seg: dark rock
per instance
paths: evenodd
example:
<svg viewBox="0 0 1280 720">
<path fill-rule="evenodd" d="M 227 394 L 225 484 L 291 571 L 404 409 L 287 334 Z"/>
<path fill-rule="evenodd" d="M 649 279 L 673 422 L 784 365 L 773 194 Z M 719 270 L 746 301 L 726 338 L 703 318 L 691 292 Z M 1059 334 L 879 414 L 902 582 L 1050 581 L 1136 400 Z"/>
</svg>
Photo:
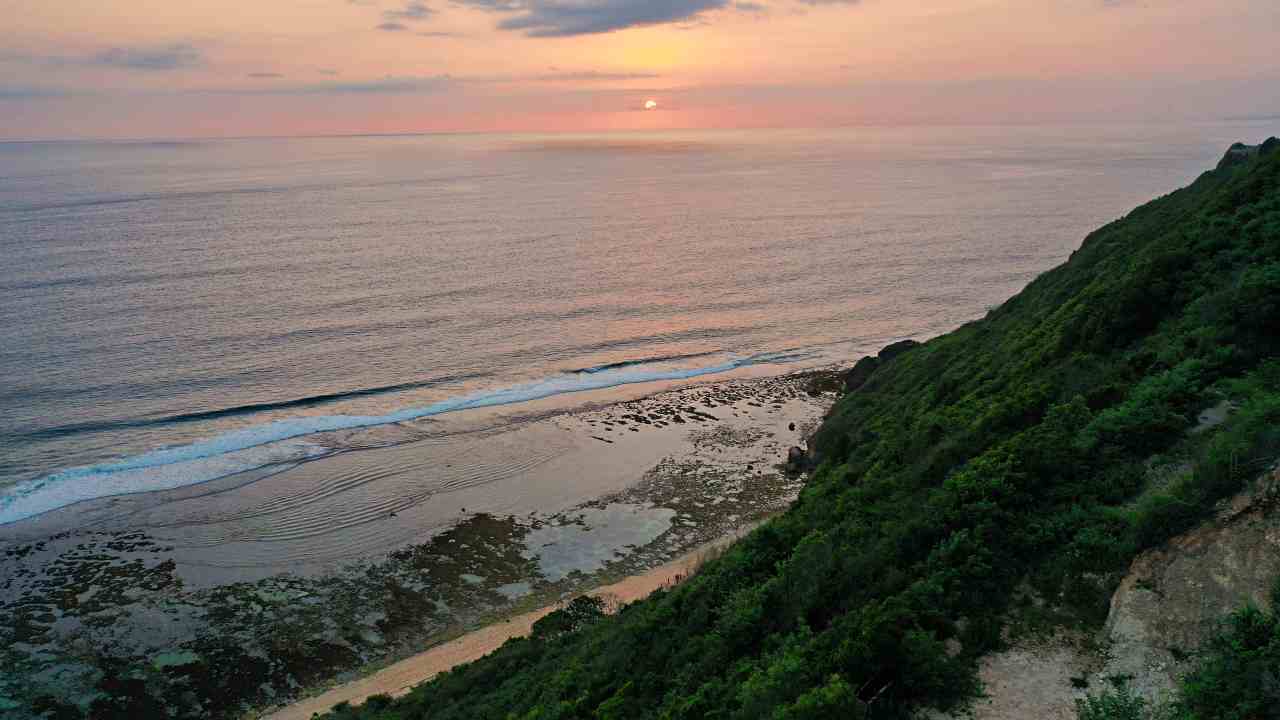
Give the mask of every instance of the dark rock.
<svg viewBox="0 0 1280 720">
<path fill-rule="evenodd" d="M 883 348 L 877 356 L 881 363 L 887 362 L 908 351 L 920 345 L 917 341 L 908 339 L 893 343 Z"/>
<path fill-rule="evenodd" d="M 848 371 L 843 376 L 845 393 L 851 393 L 862 387 L 879 367 L 921 344 L 916 341 L 908 339 L 893 343 L 885 347 L 874 357 L 868 356 L 861 359 Z"/>
<path fill-rule="evenodd" d="M 875 357 L 868 356 L 861 359 L 848 371 L 843 375 L 844 391 L 848 393 L 854 392 L 863 386 L 880 364 L 880 360 Z"/>
<path fill-rule="evenodd" d="M 793 432 L 796 430 L 796 426 L 794 422 L 788 424 L 788 430 Z"/>
<path fill-rule="evenodd" d="M 1217 166 L 1218 171 L 1219 170 L 1244 164 L 1260 153 L 1261 146 L 1251 146 L 1237 142 L 1231 146 Z"/>
<path fill-rule="evenodd" d="M 806 453 L 802 448 L 793 446 L 788 451 L 786 466 L 787 473 L 797 474 L 805 471 L 808 467 L 809 463 L 809 459 Z"/>
</svg>

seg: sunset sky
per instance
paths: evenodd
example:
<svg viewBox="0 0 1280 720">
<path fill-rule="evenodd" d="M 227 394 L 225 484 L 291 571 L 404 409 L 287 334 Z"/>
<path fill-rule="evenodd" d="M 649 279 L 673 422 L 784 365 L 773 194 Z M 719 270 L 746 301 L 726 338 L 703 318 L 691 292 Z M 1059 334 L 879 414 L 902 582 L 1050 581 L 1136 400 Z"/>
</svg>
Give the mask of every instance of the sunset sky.
<svg viewBox="0 0 1280 720">
<path fill-rule="evenodd" d="M 544 131 L 922 123 L 984 123 L 1207 120 L 1280 114 L 1280 1 L 1264 0 L 323 0 L 0 0 L 0 138 L 171 137 L 446 131 Z"/>
</svg>

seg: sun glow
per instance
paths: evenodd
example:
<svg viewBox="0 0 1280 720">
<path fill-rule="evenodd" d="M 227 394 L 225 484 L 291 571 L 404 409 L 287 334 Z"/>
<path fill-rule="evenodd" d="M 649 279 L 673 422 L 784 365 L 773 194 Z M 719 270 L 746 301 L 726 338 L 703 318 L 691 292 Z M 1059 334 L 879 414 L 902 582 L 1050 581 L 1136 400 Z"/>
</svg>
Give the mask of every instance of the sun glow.
<svg viewBox="0 0 1280 720">
<path fill-rule="evenodd" d="M 658 101 L 651 99 L 645 101 L 644 105 L 644 109 L 649 111 L 658 109 Z"/>
</svg>

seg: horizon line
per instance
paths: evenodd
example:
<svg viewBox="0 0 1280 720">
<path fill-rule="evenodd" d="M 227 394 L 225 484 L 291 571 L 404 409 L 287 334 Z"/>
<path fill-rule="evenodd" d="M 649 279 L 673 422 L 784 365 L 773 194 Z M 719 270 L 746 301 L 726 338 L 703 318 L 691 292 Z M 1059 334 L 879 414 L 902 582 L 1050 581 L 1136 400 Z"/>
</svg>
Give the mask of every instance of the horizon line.
<svg viewBox="0 0 1280 720">
<path fill-rule="evenodd" d="M 586 130 L 434 130 L 387 132 L 351 132 L 288 134 L 177 136 L 128 136 L 124 137 L 96 136 L 34 138 L 0 138 L 0 145 L 100 143 L 170 143 L 219 141 L 383 138 L 445 136 L 495 136 L 528 135 L 535 136 L 558 135 L 566 136 L 644 134 L 676 132 L 729 132 L 783 130 L 830 130 L 864 128 L 953 127 L 1008 127 L 1151 126 L 1155 127 L 1220 123 L 1246 123 L 1280 121 L 1280 113 L 1255 115 L 1158 120 L 1134 120 L 1120 121 L 1067 119 L 1052 121 L 989 120 L 985 121 L 928 121 L 920 120 L 895 123 L 881 122 L 847 123 L 822 126 L 806 125 L 767 125 L 732 127 L 681 127 L 646 129 L 633 128 Z"/>
</svg>

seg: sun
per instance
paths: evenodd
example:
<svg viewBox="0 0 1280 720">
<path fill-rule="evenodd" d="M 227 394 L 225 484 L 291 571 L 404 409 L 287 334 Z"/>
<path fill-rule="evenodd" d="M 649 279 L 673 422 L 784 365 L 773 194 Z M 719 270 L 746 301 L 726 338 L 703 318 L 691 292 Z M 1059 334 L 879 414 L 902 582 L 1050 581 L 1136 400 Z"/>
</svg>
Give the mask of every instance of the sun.
<svg viewBox="0 0 1280 720">
<path fill-rule="evenodd" d="M 644 109 L 649 111 L 658 109 L 658 101 L 651 99 L 645 101 L 644 105 Z"/>
</svg>

